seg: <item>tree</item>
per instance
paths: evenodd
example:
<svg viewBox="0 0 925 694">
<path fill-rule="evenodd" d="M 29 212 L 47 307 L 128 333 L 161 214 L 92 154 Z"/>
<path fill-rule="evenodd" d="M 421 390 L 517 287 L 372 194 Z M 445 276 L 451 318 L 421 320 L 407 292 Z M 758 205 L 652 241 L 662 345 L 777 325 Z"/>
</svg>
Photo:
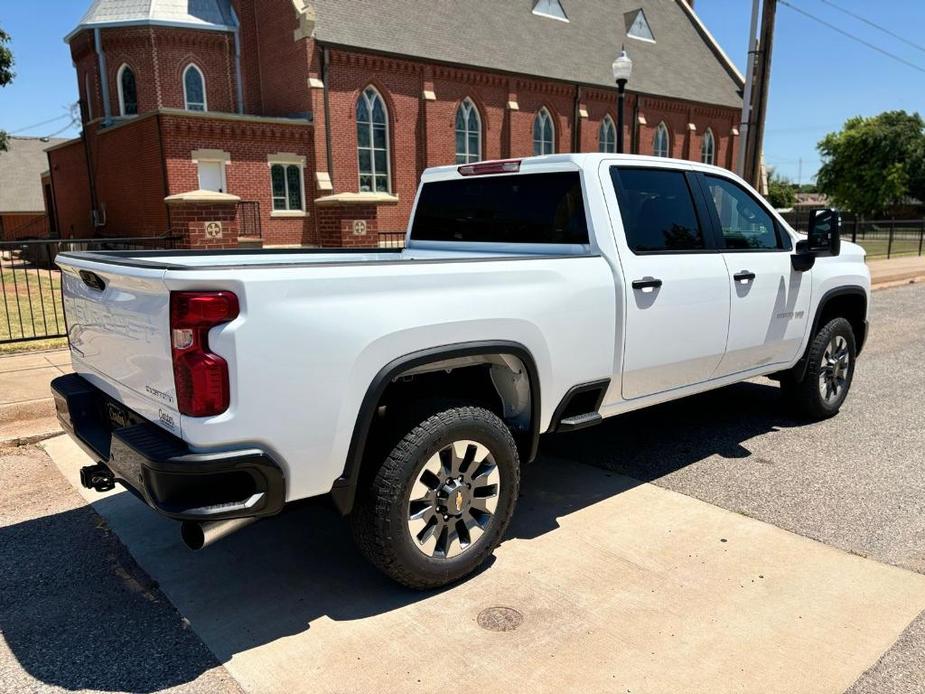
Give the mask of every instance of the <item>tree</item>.
<svg viewBox="0 0 925 694">
<path fill-rule="evenodd" d="M 828 134 L 817 146 L 823 161 L 817 177 L 818 189 L 829 196 L 836 205 L 865 216 L 879 215 L 908 196 L 922 198 L 925 193 L 925 122 L 918 113 L 910 114 L 904 111 L 889 111 L 870 118 L 855 117 L 848 120 L 841 131 Z"/>
<path fill-rule="evenodd" d="M 0 87 L 5 86 L 11 82 L 16 75 L 12 70 L 14 63 L 14 59 L 11 51 L 7 44 L 10 42 L 10 36 L 0 27 Z M 0 151 L 5 151 L 7 148 L 7 133 L 0 129 Z"/>
<path fill-rule="evenodd" d="M 909 195 L 914 198 L 920 201 L 925 201 L 925 138 L 922 138 L 919 143 L 918 148 L 914 151 L 909 163 L 910 178 L 909 185 Z"/>
<path fill-rule="evenodd" d="M 779 209 L 790 208 L 796 203 L 796 194 L 794 185 L 788 180 L 771 171 L 769 178 L 767 199 L 774 208 Z"/>
</svg>

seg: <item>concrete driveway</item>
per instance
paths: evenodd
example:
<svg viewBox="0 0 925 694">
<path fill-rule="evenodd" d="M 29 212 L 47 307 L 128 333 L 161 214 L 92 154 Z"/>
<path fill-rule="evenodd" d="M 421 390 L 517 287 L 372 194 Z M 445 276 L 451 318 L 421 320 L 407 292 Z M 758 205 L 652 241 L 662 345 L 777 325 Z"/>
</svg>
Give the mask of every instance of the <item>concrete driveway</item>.
<svg viewBox="0 0 925 694">
<path fill-rule="evenodd" d="M 148 511 L 124 491 L 86 497 L 151 580 L 148 593 L 169 599 L 216 659 L 201 655 L 146 681 L 124 680 L 126 689 L 199 688 L 212 680 L 229 687 L 225 671 L 246 691 L 430 691 L 465 688 L 483 691 L 749 691 L 762 692 L 921 691 L 925 677 L 921 612 L 925 609 L 925 494 L 922 471 L 925 371 L 902 366 L 923 361 L 925 287 L 912 287 L 876 293 L 873 337 L 860 365 L 852 397 L 839 418 L 806 427 L 782 415 L 774 385 L 749 383 L 608 422 L 591 431 L 544 440 L 539 461 L 528 471 L 512 530 L 486 570 L 459 586 L 432 594 L 407 591 L 382 578 L 356 555 L 342 520 L 324 503 L 308 503 L 282 516 L 253 526 L 197 555 L 180 547 L 177 526 Z M 39 686 L 116 690 L 120 678 L 104 670 L 90 679 L 55 678 L 55 668 L 36 665 L 55 655 L 32 633 L 17 632 L 4 596 L 0 606 L 6 649 Z M 87 458 L 63 437 L 45 443 L 56 466 L 72 483 Z M 24 519 L 0 531 L 0 547 L 30 531 L 36 535 L 61 513 L 51 505 L 46 516 Z M 189 648 L 179 644 L 158 649 L 166 663 Z M 34 611 L 44 610 L 41 588 L 28 595 Z M 63 620 L 64 627 L 80 632 L 79 616 Z M 89 608 L 84 613 L 88 630 L 96 618 Z M 77 557 L 63 554 L 60 569 Z M 54 554 L 40 564 L 53 570 Z"/>
</svg>

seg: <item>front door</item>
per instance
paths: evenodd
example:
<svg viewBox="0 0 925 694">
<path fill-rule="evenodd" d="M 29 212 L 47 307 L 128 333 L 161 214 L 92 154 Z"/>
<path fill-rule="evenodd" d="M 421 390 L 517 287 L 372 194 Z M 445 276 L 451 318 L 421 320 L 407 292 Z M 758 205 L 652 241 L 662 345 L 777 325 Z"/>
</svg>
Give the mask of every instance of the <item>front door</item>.
<svg viewBox="0 0 925 694">
<path fill-rule="evenodd" d="M 653 165 L 644 167 L 610 166 L 602 174 L 602 183 L 614 191 L 614 199 L 607 193 L 608 204 L 618 203 L 619 214 L 610 209 L 623 276 L 625 301 L 622 379 L 622 397 L 632 399 L 675 389 L 709 380 L 722 360 L 726 343 L 730 310 L 730 287 L 727 270 L 721 254 L 714 248 L 714 237 L 710 234 L 705 203 L 696 188 L 697 182 L 687 170 Z"/>
<path fill-rule="evenodd" d="M 735 180 L 719 175 L 703 174 L 700 178 L 719 236 L 717 242 L 722 248 L 732 290 L 729 336 L 726 352 L 716 375 L 723 376 L 777 364 L 785 364 L 796 358 L 808 324 L 811 292 L 811 271 L 797 272 L 791 266 L 792 240 L 762 201 Z"/>
</svg>

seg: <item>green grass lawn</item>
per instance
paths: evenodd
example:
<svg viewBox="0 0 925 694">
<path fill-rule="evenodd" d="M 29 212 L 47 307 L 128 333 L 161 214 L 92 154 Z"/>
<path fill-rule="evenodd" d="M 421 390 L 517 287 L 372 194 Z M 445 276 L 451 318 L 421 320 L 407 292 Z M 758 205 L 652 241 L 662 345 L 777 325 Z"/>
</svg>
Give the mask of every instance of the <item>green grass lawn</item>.
<svg viewBox="0 0 925 694">
<path fill-rule="evenodd" d="M 56 270 L 37 269 L 20 262 L 13 264 L 8 259 L 0 261 L 0 342 L 32 338 L 44 338 L 65 333 L 63 309 L 60 302 L 60 273 Z M 10 351 L 8 344 L 3 351 Z"/>
<path fill-rule="evenodd" d="M 890 249 L 890 257 L 914 256 L 918 255 L 919 247 L 919 239 L 906 239 L 896 238 L 893 242 L 892 249 Z M 888 245 L 888 239 L 860 239 L 856 242 L 866 249 L 869 258 L 874 259 L 887 257 Z M 850 241 L 850 234 L 842 237 Z"/>
</svg>

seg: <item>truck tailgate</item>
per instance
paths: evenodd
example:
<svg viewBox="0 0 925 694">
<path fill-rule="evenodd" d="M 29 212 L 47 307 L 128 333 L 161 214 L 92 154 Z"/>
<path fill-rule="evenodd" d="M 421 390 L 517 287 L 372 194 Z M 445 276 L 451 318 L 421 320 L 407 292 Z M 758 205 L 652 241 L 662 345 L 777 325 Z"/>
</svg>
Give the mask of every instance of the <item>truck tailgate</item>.
<svg viewBox="0 0 925 694">
<path fill-rule="evenodd" d="M 62 271 L 62 290 L 69 340 L 75 371 L 130 408 L 174 433 L 179 434 L 180 415 L 177 409 L 170 342 L 169 313 L 170 293 L 163 281 L 164 270 L 123 266 L 60 256 L 57 262 Z"/>
</svg>

